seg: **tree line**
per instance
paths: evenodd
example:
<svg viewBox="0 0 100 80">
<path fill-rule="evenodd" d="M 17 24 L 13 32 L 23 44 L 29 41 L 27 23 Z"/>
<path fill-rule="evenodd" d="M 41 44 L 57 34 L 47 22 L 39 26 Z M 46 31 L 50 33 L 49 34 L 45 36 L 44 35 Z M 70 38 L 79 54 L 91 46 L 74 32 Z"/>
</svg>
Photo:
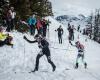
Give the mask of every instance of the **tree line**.
<svg viewBox="0 0 100 80">
<path fill-rule="evenodd" d="M 35 14 L 36 15 L 40 16 L 41 17 L 48 16 L 52 16 L 53 14 L 52 9 L 52 5 L 50 1 L 46 0 L 1 0 L 0 5 L 0 16 L 3 17 L 4 13 L 6 10 L 8 6 L 13 6 L 17 14 L 17 18 L 26 19 L 31 15 Z"/>
<path fill-rule="evenodd" d="M 92 39 L 100 43 L 100 9 L 96 9 L 95 12 L 93 12 L 91 13 L 90 18 L 88 22 L 89 25 L 90 23 L 91 32 L 92 30 L 91 34 L 93 38 Z"/>
</svg>

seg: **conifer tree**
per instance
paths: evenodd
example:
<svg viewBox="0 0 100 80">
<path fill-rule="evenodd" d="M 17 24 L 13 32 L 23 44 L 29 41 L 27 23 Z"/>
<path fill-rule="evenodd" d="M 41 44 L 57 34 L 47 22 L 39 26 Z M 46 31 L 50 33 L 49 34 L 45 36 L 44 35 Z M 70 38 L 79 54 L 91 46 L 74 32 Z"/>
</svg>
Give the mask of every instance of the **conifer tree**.
<svg viewBox="0 0 100 80">
<path fill-rule="evenodd" d="M 12 7 L 13 5 L 17 13 L 17 15 L 20 15 L 18 16 L 25 19 L 29 17 L 30 15 L 35 14 L 41 17 L 48 16 L 49 16 L 53 15 L 52 11 L 52 7 L 51 2 L 50 2 L 47 0 L 10 0 L 10 3 Z"/>
</svg>

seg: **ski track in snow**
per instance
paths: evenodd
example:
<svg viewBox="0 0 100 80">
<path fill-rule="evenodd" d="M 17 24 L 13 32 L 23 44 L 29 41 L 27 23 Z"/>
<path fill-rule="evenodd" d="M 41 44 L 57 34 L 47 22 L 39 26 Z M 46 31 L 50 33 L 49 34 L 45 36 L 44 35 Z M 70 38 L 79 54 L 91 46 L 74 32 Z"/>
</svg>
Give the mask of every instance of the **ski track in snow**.
<svg viewBox="0 0 100 80">
<path fill-rule="evenodd" d="M 75 31 L 75 41 L 73 41 L 72 43 L 74 44 L 76 40 L 79 40 L 85 45 L 86 49 L 86 60 L 89 66 L 88 65 L 88 69 L 84 69 L 83 65 L 80 64 L 80 65 L 79 69 L 74 69 L 77 52 L 77 49 L 69 44 L 68 41 L 68 36 L 65 35 L 68 35 L 68 31 L 65 30 L 67 29 L 66 27 L 62 25 L 64 29 L 63 44 L 58 44 L 58 41 L 57 34 L 55 31 L 61 24 L 54 20 L 53 18 L 49 17 L 49 21 L 50 19 L 52 23 L 50 25 L 49 34 L 47 32 L 47 38 L 50 36 L 48 40 L 50 44 L 51 56 L 53 61 L 56 65 L 56 71 L 54 72 L 52 72 L 52 68 L 50 64 L 47 61 L 46 57 L 44 56 L 40 58 L 40 60 L 39 71 L 38 71 L 34 73 L 27 73 L 30 71 L 34 69 L 36 55 L 37 55 L 39 51 L 37 44 L 30 44 L 23 40 L 23 36 L 26 35 L 27 35 L 28 38 L 33 39 L 29 34 L 23 34 L 16 32 L 12 32 L 14 38 L 14 42 L 15 44 L 13 48 L 6 46 L 2 46 L 4 47 L 0 48 L 0 80 L 37 80 L 100 80 L 100 75 L 99 70 L 100 64 L 99 66 L 100 60 L 100 53 L 99 55 L 100 49 L 100 45 L 93 41 L 88 39 L 86 43 L 85 40 L 87 37 L 82 35 L 79 33 Z M 77 38 L 78 35 L 81 37 L 78 39 Z M 95 47 L 90 47 L 93 46 Z M 67 37 L 64 37 L 65 36 Z M 95 49 L 97 50 L 94 50 Z"/>
</svg>

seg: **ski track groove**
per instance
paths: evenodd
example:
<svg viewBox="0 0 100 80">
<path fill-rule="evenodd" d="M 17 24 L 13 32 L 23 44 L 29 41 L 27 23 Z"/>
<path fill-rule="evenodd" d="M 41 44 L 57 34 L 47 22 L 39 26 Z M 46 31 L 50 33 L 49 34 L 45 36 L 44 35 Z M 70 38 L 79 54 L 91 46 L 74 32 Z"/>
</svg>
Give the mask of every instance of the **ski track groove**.
<svg viewBox="0 0 100 80">
<path fill-rule="evenodd" d="M 37 76 L 41 77 L 42 80 L 46 80 L 45 79 L 41 74 L 38 75 L 37 73 Z"/>
<path fill-rule="evenodd" d="M 93 77 L 94 79 L 99 80 L 100 80 L 100 77 L 99 79 L 100 76 L 96 76 L 98 75 L 95 73 L 94 75 L 93 73 L 89 71 L 84 71 Z"/>
<path fill-rule="evenodd" d="M 71 80 L 75 80 L 74 79 L 71 75 L 67 73 L 67 74 L 66 73 L 67 70 L 63 70 L 64 75 L 65 74 L 70 77 L 68 78 L 71 78 Z M 65 80 L 66 80 L 66 79 L 65 78 Z"/>
<path fill-rule="evenodd" d="M 41 77 L 42 80 L 46 80 L 45 79 L 42 75 L 43 74 L 38 74 L 37 72 L 35 73 L 36 72 L 32 73 L 34 72 L 29 73 L 29 71 L 25 72 L 27 71 L 23 72 L 25 71 L 21 72 L 14 72 L 14 74 L 20 74 L 18 73 L 25 74 L 30 74 L 31 76 L 31 74 L 38 77 Z"/>
</svg>

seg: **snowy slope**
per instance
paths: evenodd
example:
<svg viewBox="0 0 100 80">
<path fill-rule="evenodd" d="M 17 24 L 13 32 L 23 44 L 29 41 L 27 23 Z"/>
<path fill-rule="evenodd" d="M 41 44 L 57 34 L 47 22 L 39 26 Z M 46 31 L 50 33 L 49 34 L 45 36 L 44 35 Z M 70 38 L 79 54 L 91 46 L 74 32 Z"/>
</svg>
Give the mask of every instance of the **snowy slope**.
<svg viewBox="0 0 100 80">
<path fill-rule="evenodd" d="M 51 21 L 51 23 L 49 29 L 49 31 L 47 35 L 47 40 L 48 40 L 50 44 L 50 48 L 52 59 L 55 64 L 57 68 L 55 72 L 52 72 L 52 69 L 50 65 L 49 65 L 45 56 L 41 57 L 40 61 L 39 70 L 38 72 L 29 74 L 28 72 L 31 70 L 35 69 L 34 68 L 36 56 L 38 54 L 39 50 L 37 44 L 30 44 L 24 40 L 23 41 L 23 36 L 26 35 L 30 40 L 34 40 L 33 36 L 30 36 L 29 33 L 25 34 L 20 33 L 16 32 L 12 32 L 14 39 L 14 48 L 13 48 L 6 46 L 0 47 L 0 80 L 100 80 L 100 75 L 99 71 L 100 67 L 100 45 L 93 41 L 88 39 L 86 43 L 85 40 L 88 37 L 83 36 L 79 33 L 75 31 L 75 41 L 79 40 L 77 39 L 78 35 L 80 37 L 79 39 L 85 46 L 86 50 L 85 52 L 86 60 L 88 64 L 88 69 L 84 69 L 83 65 L 81 63 L 79 69 L 74 69 L 74 66 L 76 58 L 77 53 L 77 49 L 69 44 L 68 41 L 68 32 L 66 27 L 62 25 L 63 29 L 64 27 L 63 44 L 58 44 L 57 34 L 55 31 L 61 24 L 57 22 L 57 21 L 50 17 L 47 18 Z M 70 70 L 65 70 L 68 69 Z M 74 45 L 74 42 L 73 43 Z"/>
</svg>

